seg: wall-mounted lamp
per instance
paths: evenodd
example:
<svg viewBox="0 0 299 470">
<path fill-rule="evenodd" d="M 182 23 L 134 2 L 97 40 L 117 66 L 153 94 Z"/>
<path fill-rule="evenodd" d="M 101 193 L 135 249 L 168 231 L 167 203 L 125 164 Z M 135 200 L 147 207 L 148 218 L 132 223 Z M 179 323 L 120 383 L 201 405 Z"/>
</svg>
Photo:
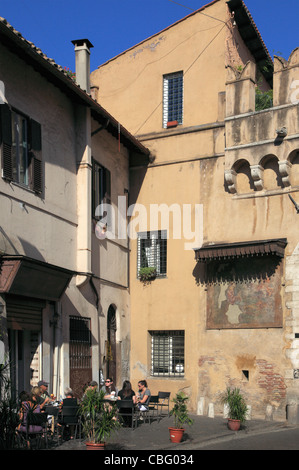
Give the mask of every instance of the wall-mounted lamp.
<svg viewBox="0 0 299 470">
<path fill-rule="evenodd" d="M 50 320 L 49 322 L 50 326 L 54 326 L 56 328 L 58 323 L 59 315 L 59 313 L 55 311 L 53 315 L 53 320 Z"/>
</svg>

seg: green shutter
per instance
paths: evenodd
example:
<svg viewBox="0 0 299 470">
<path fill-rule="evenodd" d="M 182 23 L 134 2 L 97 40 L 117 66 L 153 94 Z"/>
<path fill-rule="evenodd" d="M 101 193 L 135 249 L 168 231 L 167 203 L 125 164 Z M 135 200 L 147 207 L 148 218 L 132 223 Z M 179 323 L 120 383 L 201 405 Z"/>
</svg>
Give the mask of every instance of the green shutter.
<svg viewBox="0 0 299 470">
<path fill-rule="evenodd" d="M 30 146 L 31 168 L 31 185 L 34 192 L 38 193 L 42 193 L 42 148 L 41 127 L 40 123 L 32 119 L 30 121 L 30 133 L 29 137 L 30 141 Z"/>
<path fill-rule="evenodd" d="M 13 179 L 12 156 L 12 127 L 11 110 L 9 106 L 5 103 L 0 105 L 0 137 L 1 155 L 2 177 L 6 179 L 11 181 Z"/>
</svg>

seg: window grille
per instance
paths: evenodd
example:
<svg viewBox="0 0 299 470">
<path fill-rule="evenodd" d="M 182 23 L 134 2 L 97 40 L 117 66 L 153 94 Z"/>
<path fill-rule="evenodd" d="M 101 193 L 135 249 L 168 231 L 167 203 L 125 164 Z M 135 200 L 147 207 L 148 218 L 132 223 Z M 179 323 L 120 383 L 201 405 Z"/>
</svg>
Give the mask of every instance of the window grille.
<svg viewBox="0 0 299 470">
<path fill-rule="evenodd" d="M 161 231 L 145 232 L 138 233 L 137 270 L 138 276 L 141 268 L 148 267 L 156 267 L 156 275 L 162 277 L 166 276 L 167 270 L 167 233 L 166 229 Z"/>
<path fill-rule="evenodd" d="M 91 339 L 90 322 L 90 318 L 87 318 L 75 316 L 70 316 L 70 369 L 76 369 L 91 368 Z"/>
<path fill-rule="evenodd" d="M 185 363 L 184 358 L 184 331 L 179 330 L 173 331 L 150 331 L 151 339 L 151 375 L 156 376 L 176 376 L 180 377 L 184 376 Z"/>
<path fill-rule="evenodd" d="M 168 74 L 163 76 L 163 127 L 167 129 L 167 123 L 172 121 L 176 121 L 181 125 L 183 121 L 183 72 L 178 72 L 176 73 Z"/>
</svg>

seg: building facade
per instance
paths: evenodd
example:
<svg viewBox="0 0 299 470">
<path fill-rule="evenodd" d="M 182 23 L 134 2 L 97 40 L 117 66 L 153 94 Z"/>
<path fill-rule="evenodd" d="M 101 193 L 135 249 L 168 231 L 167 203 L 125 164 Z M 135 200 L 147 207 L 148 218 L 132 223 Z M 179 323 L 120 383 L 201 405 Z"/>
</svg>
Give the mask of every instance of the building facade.
<svg viewBox="0 0 299 470">
<path fill-rule="evenodd" d="M 1 169 L 0 188 L 1 210 L 0 259 L 1 331 L 1 361 L 9 359 L 11 366 L 11 379 L 17 393 L 29 389 L 42 379 L 49 383 L 49 391 L 59 397 L 65 388 L 71 386 L 78 397 L 82 395 L 84 385 L 92 379 L 99 382 L 103 374 L 110 374 L 120 382 L 127 376 L 129 367 L 126 352 L 128 348 L 130 320 L 130 306 L 128 288 L 128 238 L 110 240 L 100 239 L 107 228 L 104 218 L 105 214 L 98 209 L 101 203 L 117 204 L 119 195 L 126 197 L 129 180 L 129 166 L 136 160 L 147 160 L 147 150 L 91 97 L 89 83 L 89 56 L 92 45 L 87 39 L 74 41 L 77 72 L 77 83 L 59 66 L 2 19 L 0 23 L 1 137 Z"/>
<path fill-rule="evenodd" d="M 130 278 L 131 308 L 131 380 L 134 386 L 141 379 L 146 379 L 152 392 L 184 390 L 190 397 L 191 410 L 206 414 L 212 404 L 216 412 L 223 412 L 219 396 L 229 385 L 241 388 L 255 417 L 271 413 L 276 419 L 285 418 L 287 405 L 297 406 L 299 391 L 298 387 L 297 298 L 298 217 L 294 203 L 298 189 L 298 102 L 295 95 L 298 76 L 298 51 L 294 50 L 288 61 L 278 58 L 273 61 L 244 2 L 240 0 L 215 0 L 206 6 L 98 67 L 91 75 L 91 81 L 98 89 L 97 101 L 112 112 L 152 154 L 148 167 L 136 164 L 130 168 L 130 205 L 136 204 L 130 214 L 131 235 Z M 267 96 L 273 87 L 273 102 L 268 109 L 256 110 L 256 95 Z M 122 82 L 114 79 L 121 74 Z"/>
</svg>

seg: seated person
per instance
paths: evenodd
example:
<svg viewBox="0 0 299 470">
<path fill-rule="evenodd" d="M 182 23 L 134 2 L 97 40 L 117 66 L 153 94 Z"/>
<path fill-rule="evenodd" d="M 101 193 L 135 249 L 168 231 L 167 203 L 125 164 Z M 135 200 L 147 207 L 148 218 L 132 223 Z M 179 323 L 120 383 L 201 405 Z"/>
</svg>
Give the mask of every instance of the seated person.
<svg viewBox="0 0 299 470">
<path fill-rule="evenodd" d="M 76 398 L 75 398 L 73 390 L 70 388 L 66 388 L 64 391 L 65 397 L 62 401 L 62 405 L 71 406 L 76 406 L 78 403 Z"/>
<path fill-rule="evenodd" d="M 142 380 L 138 382 L 138 387 L 139 391 L 136 402 L 138 407 L 140 411 L 147 411 L 151 395 L 151 393 L 149 389 L 148 388 L 146 380 Z"/>
<path fill-rule="evenodd" d="M 75 427 L 74 422 L 78 421 L 77 411 L 78 403 L 71 388 L 66 388 L 64 391 L 65 397 L 62 401 L 60 408 L 60 413 L 58 419 L 58 426 L 64 426 L 63 431 L 70 439 L 74 439 L 74 433 Z M 71 411 L 71 416 L 65 415 L 63 414 L 63 410 L 69 407 L 73 407 L 68 409 L 72 410 Z"/>
<path fill-rule="evenodd" d="M 118 393 L 118 398 L 124 400 L 133 400 L 133 397 L 135 397 L 135 393 L 132 389 L 131 383 L 129 381 L 125 380 L 123 383 L 123 387 L 122 388 Z"/>
<path fill-rule="evenodd" d="M 101 388 L 105 393 L 105 394 L 104 398 L 107 399 L 112 398 L 116 398 L 118 395 L 118 389 L 114 386 L 112 378 L 107 378 L 105 381 L 105 385 Z"/>
<path fill-rule="evenodd" d="M 50 397 L 42 398 L 42 391 L 40 387 L 38 386 L 36 386 L 31 389 L 31 393 L 34 398 L 36 402 L 40 407 L 41 411 L 50 401 Z"/>
<path fill-rule="evenodd" d="M 41 433 L 43 429 L 42 423 L 46 422 L 47 416 L 45 413 L 41 413 L 40 405 L 37 402 L 34 396 L 30 393 L 22 392 L 21 401 L 21 408 L 19 412 L 20 423 L 17 430 L 25 433 L 27 432 L 31 434 Z M 33 413 L 36 416 L 32 416 Z"/>
<path fill-rule="evenodd" d="M 120 400 L 131 401 L 135 404 L 135 393 L 132 389 L 131 383 L 129 381 L 125 380 L 123 383 L 123 385 L 122 389 L 118 392 L 118 397 L 116 397 Z M 119 414 L 124 416 L 122 416 L 122 418 L 125 426 L 131 426 L 132 424 L 132 417 L 126 415 L 130 414 L 130 410 L 127 408 L 120 408 L 119 410 Z"/>
</svg>

